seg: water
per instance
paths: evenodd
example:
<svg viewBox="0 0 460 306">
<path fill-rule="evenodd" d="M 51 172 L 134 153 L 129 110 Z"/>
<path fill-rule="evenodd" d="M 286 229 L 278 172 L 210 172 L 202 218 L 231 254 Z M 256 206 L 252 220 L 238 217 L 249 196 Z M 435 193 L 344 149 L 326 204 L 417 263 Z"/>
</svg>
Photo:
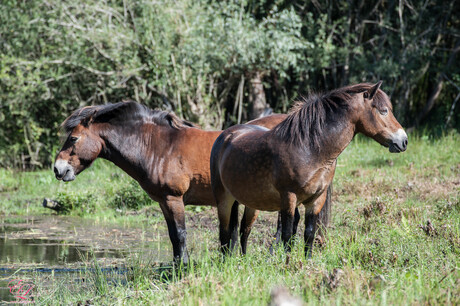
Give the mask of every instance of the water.
<svg viewBox="0 0 460 306">
<path fill-rule="evenodd" d="M 53 279 L 65 277 L 70 277 L 73 283 L 80 281 L 84 274 L 93 271 L 95 262 L 102 272 L 112 277 L 114 273 L 118 274 L 127 272 L 126 263 L 133 256 L 141 256 L 157 262 L 162 262 L 170 260 L 172 252 L 168 237 L 160 236 L 158 230 L 151 229 L 147 230 L 140 227 L 127 227 L 103 224 L 74 217 L 56 216 L 41 216 L 37 217 L 16 217 L 0 218 L 0 301 L 15 301 L 19 300 L 9 291 L 21 291 L 25 293 L 29 287 L 35 285 L 31 282 L 40 274 L 49 275 Z"/>
<path fill-rule="evenodd" d="M 49 265 L 80 262 L 82 258 L 94 257 L 99 258 L 123 258 L 123 252 L 116 249 L 105 249 L 92 251 L 87 246 L 79 244 L 75 244 L 57 240 L 39 239 L 14 239 L 0 238 L 0 263 L 17 262 L 30 263 L 51 264 Z"/>
</svg>

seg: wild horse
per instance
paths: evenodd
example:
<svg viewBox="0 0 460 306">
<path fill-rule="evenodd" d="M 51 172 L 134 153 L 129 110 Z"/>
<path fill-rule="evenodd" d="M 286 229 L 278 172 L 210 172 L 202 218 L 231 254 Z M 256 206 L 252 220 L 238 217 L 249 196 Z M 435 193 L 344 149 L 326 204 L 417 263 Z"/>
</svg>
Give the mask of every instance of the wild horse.
<svg viewBox="0 0 460 306">
<path fill-rule="evenodd" d="M 407 146 L 407 135 L 393 115 L 391 102 L 386 94 L 380 89 L 381 82 L 374 85 L 365 83 L 341 88 L 321 95 L 312 95 L 296 104 L 286 119 L 271 130 L 259 126 L 237 125 L 229 128 L 220 135 L 213 146 L 211 156 L 211 179 L 213 192 L 217 203 L 221 247 L 224 253 L 232 250 L 235 225 L 232 205 L 235 200 L 255 210 L 281 211 L 281 234 L 286 250 L 290 251 L 290 240 L 293 234 L 293 224 L 295 208 L 302 202 L 305 207 L 305 253 L 310 258 L 316 227 L 316 222 L 327 196 L 327 190 L 333 179 L 337 158 L 357 133 L 362 133 L 388 148 L 390 152 L 404 152 Z"/>
<path fill-rule="evenodd" d="M 63 122 L 62 126 L 67 134 L 67 138 L 55 161 L 54 170 L 57 180 L 72 181 L 80 173 L 92 164 L 95 159 L 99 157 L 109 160 L 122 169 L 138 182 L 151 198 L 159 203 L 166 220 L 171 241 L 173 245 L 174 259 L 188 261 L 186 249 L 186 234 L 184 204 L 216 206 L 211 187 L 209 164 L 211 148 L 221 131 L 206 131 L 196 128 L 193 124 L 165 111 L 151 110 L 144 106 L 133 102 L 121 102 L 119 103 L 84 107 L 76 111 Z M 246 251 L 247 239 L 257 212 L 247 207 L 242 220 L 241 235 L 242 252 Z M 250 123 L 270 128 L 274 127 L 287 116 L 278 114 L 255 120 Z M 328 216 L 324 215 L 324 225 L 327 225 Z M 238 211 L 238 202 L 233 210 Z"/>
</svg>

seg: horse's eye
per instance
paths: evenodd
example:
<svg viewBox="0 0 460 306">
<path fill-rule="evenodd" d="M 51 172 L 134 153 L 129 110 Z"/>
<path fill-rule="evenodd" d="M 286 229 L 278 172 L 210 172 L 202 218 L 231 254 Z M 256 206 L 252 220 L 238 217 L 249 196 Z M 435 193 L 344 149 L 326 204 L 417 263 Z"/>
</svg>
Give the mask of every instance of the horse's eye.
<svg viewBox="0 0 460 306">
<path fill-rule="evenodd" d="M 382 108 L 384 109 L 379 109 L 379 113 L 383 116 L 387 116 L 388 114 L 388 108 Z"/>
<path fill-rule="evenodd" d="M 71 142 L 75 143 L 79 138 L 80 137 L 71 136 L 70 139 Z"/>
</svg>

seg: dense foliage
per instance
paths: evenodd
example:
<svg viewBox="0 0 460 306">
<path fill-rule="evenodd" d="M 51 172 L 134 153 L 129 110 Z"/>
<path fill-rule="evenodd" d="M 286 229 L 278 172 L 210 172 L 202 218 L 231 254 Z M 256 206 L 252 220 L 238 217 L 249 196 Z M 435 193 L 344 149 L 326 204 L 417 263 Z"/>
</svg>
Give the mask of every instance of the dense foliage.
<svg viewBox="0 0 460 306">
<path fill-rule="evenodd" d="M 158 0 L 109 1 L 91 0 L 78 1 L 60 0 L 38 1 L 2 0 L 0 6 L 0 165 L 7 167 L 42 167 L 50 164 L 57 146 L 59 125 L 74 109 L 86 105 L 132 99 L 151 106 L 171 110 L 208 128 L 220 128 L 258 115 L 263 108 L 270 106 L 276 111 L 285 112 L 293 99 L 312 90 L 326 90 L 358 82 L 384 80 L 383 89 L 391 95 L 397 117 L 407 126 L 427 125 L 435 129 L 459 128 L 460 116 L 456 105 L 460 95 L 460 65 L 457 60 L 460 47 L 459 1 L 380 1 L 266 1 Z"/>
</svg>

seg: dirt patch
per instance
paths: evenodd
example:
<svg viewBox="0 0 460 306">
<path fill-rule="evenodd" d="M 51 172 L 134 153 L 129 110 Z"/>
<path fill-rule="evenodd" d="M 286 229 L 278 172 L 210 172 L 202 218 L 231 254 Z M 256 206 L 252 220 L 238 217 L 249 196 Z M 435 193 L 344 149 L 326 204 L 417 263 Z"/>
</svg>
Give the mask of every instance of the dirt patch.
<svg viewBox="0 0 460 306">
<path fill-rule="evenodd" d="M 198 212 L 192 211 L 186 211 L 186 222 L 187 228 L 205 229 L 213 231 L 219 228 L 218 227 L 217 208 L 211 207 Z"/>
<path fill-rule="evenodd" d="M 368 182 L 350 181 L 342 182 L 340 187 L 335 188 L 333 198 L 333 202 L 342 201 L 352 201 L 358 197 L 362 199 L 369 200 L 373 199 L 377 195 L 387 195 L 393 197 L 397 203 L 403 202 L 405 198 L 414 195 L 422 201 L 434 201 L 451 197 L 459 197 L 460 191 L 460 178 L 447 178 L 439 179 L 431 176 L 428 181 L 424 178 L 414 176 L 415 179 L 403 184 L 383 179 L 374 179 Z"/>
<path fill-rule="evenodd" d="M 276 228 L 278 215 L 277 213 L 261 211 L 253 226 L 251 233 L 249 237 L 248 246 L 255 243 L 264 245 L 268 248 L 273 241 L 273 236 L 276 232 Z M 208 231 L 212 233 L 216 233 L 216 240 L 219 229 L 219 224 L 217 214 L 217 210 L 215 207 L 211 207 L 199 212 L 190 211 L 186 211 L 186 222 L 188 234 L 201 231 Z M 240 224 L 244 211 L 244 206 L 240 204 L 239 211 L 239 224 Z M 302 211 L 300 216 L 303 216 L 303 206 L 298 208 Z M 299 224 L 298 232 L 300 231 L 301 224 Z M 212 244 L 215 241 L 211 241 Z"/>
<path fill-rule="evenodd" d="M 424 231 L 426 235 L 433 237 L 438 235 L 438 233 L 434 226 L 433 225 L 431 221 L 431 220 L 428 219 L 425 225 L 419 225 L 420 228 Z"/>
<path fill-rule="evenodd" d="M 430 180 L 422 181 L 418 181 L 414 182 L 414 190 L 419 196 L 421 200 L 425 201 L 432 200 L 445 199 L 451 196 L 459 198 L 460 188 L 460 178 L 455 178 L 445 179 L 441 180 L 436 178 L 431 178 Z"/>
<path fill-rule="evenodd" d="M 384 214 L 386 210 L 386 206 L 383 201 L 379 198 L 377 197 L 372 203 L 362 208 L 361 212 L 367 220 L 368 219 L 374 215 L 380 215 Z"/>
</svg>

